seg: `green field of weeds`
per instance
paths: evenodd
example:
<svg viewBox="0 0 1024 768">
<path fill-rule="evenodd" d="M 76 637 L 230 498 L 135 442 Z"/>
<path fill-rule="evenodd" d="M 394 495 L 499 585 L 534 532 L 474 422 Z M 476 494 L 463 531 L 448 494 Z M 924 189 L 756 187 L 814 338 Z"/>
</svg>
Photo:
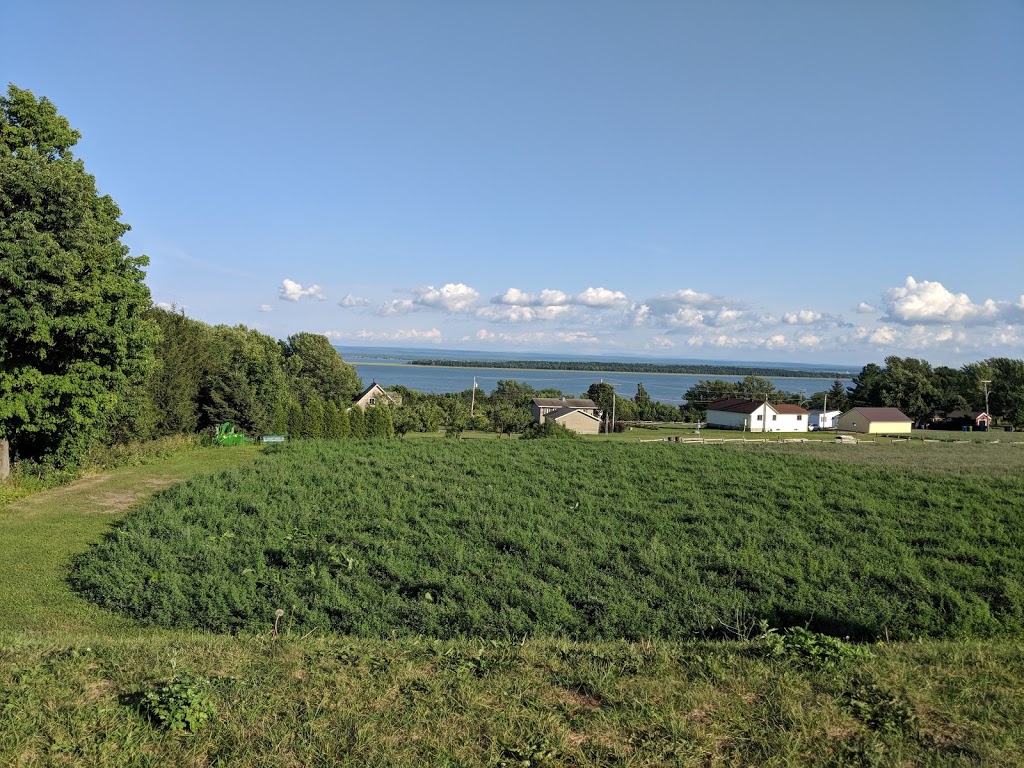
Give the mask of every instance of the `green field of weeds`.
<svg viewBox="0 0 1024 768">
<path fill-rule="evenodd" d="M 29 495 L 0 511 L 0 535 L 7 546 L 0 562 L 0 765 L 514 766 L 807 765 L 1024 765 L 1024 638 L 1015 630 L 980 639 L 850 642 L 795 627 L 769 628 L 738 612 L 728 619 L 734 638 L 578 640 L 558 634 L 503 638 L 361 637 L 302 627 L 290 604 L 274 628 L 274 612 L 235 634 L 151 627 L 96 607 L 71 589 L 67 581 L 72 563 L 153 495 L 176 498 L 175 483 L 193 478 L 229 489 L 241 474 L 310 450 L 332 456 L 333 446 L 298 446 L 261 459 L 253 449 L 207 449 L 86 478 L 76 485 Z M 780 461 L 855 473 L 873 488 L 887 487 L 920 531 L 919 549 L 936 554 L 962 543 L 965 525 L 920 528 L 935 508 L 967 512 L 961 491 L 994 487 L 981 501 L 998 506 L 1021 472 L 1021 453 L 1009 446 L 844 446 L 793 444 L 742 446 L 651 445 L 665 454 L 641 452 L 642 464 L 683 461 L 681 451 L 707 453 L 686 459 L 707 475 L 718 460 L 731 477 L 736 461 L 763 468 Z M 1021 523 L 1006 508 L 975 525 L 991 539 L 1020 537 Z M 369 463 L 347 477 L 359 486 L 378 476 Z M 272 497 L 281 503 L 303 486 L 300 482 Z M 451 457 L 448 441 L 425 441 Z M 798 474 L 784 498 L 797 498 Z M 980 568 L 968 557 L 947 560 Z"/>
<path fill-rule="evenodd" d="M 704 446 L 553 441 L 431 441 L 298 443 L 270 451 L 255 463 L 173 488 L 131 513 L 103 543 L 76 561 L 71 580 L 92 602 L 157 626 L 220 631 L 258 631 L 278 609 L 301 631 L 326 630 L 380 639 L 397 635 L 501 639 L 538 635 L 583 640 L 716 637 L 727 627 L 764 620 L 774 627 L 798 625 L 859 640 L 1015 635 L 1024 630 L 1024 530 L 1021 526 L 1022 473 L 974 472 L 962 461 L 957 473 L 934 471 L 957 451 L 986 451 L 986 446 L 855 447 L 830 444 Z M 888 451 L 885 463 L 869 464 L 871 451 Z"/>
</svg>

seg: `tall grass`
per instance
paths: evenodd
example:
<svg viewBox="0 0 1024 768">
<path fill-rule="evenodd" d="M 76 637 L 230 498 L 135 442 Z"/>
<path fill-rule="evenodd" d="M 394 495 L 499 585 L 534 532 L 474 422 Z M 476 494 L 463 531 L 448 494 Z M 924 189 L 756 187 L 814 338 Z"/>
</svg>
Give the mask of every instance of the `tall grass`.
<svg viewBox="0 0 1024 768">
<path fill-rule="evenodd" d="M 173 488 L 130 514 L 113 534 L 77 562 L 72 583 L 99 604 L 159 626 L 241 631 L 265 627 L 279 608 L 298 631 L 329 630 L 371 637 L 406 635 L 507 638 L 548 634 L 577 639 L 709 637 L 736 631 L 762 618 L 774 625 L 804 624 L 832 634 L 862 638 L 983 637 L 1019 633 L 1024 626 L 1024 536 L 1019 502 L 1024 486 L 1020 473 L 955 475 L 917 469 L 892 446 L 890 463 L 850 463 L 839 446 L 818 446 L 811 452 L 640 444 L 569 441 L 350 441 L 286 445 L 252 465 Z"/>
</svg>

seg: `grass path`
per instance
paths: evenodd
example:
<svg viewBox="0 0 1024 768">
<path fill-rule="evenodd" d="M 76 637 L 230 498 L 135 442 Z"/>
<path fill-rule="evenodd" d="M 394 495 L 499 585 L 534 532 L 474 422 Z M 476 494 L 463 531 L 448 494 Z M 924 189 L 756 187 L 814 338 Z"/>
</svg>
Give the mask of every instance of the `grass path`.
<svg viewBox="0 0 1024 768">
<path fill-rule="evenodd" d="M 68 565 L 73 557 L 101 538 L 130 506 L 173 484 L 200 474 L 217 472 L 253 460 L 258 454 L 257 448 L 239 447 L 230 450 L 213 448 L 187 451 L 156 462 L 86 477 L 70 485 L 37 493 L 14 502 L 0 513 L 0 538 L 4 550 L 0 562 L 0 616 L 4 617 L 0 633 L 24 633 L 28 635 L 88 635 L 116 630 L 120 635 L 150 631 L 137 627 L 133 622 L 101 610 L 72 592 L 64 580 Z"/>
</svg>

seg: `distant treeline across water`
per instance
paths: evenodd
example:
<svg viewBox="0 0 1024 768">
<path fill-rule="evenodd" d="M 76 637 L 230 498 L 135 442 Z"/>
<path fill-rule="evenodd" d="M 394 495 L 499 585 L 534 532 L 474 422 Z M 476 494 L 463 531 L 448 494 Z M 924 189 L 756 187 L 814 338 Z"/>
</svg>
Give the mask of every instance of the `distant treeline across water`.
<svg viewBox="0 0 1024 768">
<path fill-rule="evenodd" d="M 748 376 L 826 379 L 849 379 L 852 371 L 831 371 L 704 364 L 686 364 L 633 362 L 524 360 L 487 361 L 447 359 L 415 359 L 410 361 L 411 365 L 462 368 L 487 368 L 625 373 L 650 373 L 725 376 Z"/>
</svg>

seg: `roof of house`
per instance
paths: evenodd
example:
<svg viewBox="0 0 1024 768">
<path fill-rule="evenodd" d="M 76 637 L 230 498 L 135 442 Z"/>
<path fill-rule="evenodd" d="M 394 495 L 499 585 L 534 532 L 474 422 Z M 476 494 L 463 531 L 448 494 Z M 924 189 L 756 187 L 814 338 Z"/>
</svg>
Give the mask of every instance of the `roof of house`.
<svg viewBox="0 0 1024 768">
<path fill-rule="evenodd" d="M 570 414 L 580 414 L 595 421 L 601 421 L 598 417 L 587 411 L 576 407 L 562 407 L 544 415 L 546 419 L 552 419 L 556 421 Z"/>
<path fill-rule="evenodd" d="M 356 402 L 360 401 L 372 391 L 377 390 L 391 400 L 394 399 L 390 393 L 378 384 L 376 382 L 372 382 L 369 386 L 364 389 L 356 398 Z"/>
<path fill-rule="evenodd" d="M 577 409 L 596 409 L 599 407 L 592 399 L 542 398 L 533 398 L 533 403 L 540 407 L 553 407 Z"/>
<path fill-rule="evenodd" d="M 775 409 L 776 412 L 780 414 L 799 415 L 805 415 L 809 412 L 800 405 L 780 403 L 778 404 L 770 404 L 771 407 Z"/>
<path fill-rule="evenodd" d="M 707 411 L 729 412 L 751 414 L 765 407 L 765 401 L 760 402 L 737 398 L 728 398 L 708 403 Z M 807 414 L 806 410 L 800 406 L 781 403 L 773 404 L 768 402 L 767 406 L 774 412 L 778 414 Z"/>
<path fill-rule="evenodd" d="M 976 420 L 982 416 L 988 417 L 987 413 L 979 411 L 972 411 L 968 412 L 961 410 L 955 410 L 947 414 L 947 418 L 955 419 L 964 418 L 970 418 Z"/>
<path fill-rule="evenodd" d="M 869 421 L 888 422 L 913 422 L 910 418 L 901 412 L 898 408 L 888 407 L 856 407 L 847 412 L 856 411 Z"/>
</svg>

